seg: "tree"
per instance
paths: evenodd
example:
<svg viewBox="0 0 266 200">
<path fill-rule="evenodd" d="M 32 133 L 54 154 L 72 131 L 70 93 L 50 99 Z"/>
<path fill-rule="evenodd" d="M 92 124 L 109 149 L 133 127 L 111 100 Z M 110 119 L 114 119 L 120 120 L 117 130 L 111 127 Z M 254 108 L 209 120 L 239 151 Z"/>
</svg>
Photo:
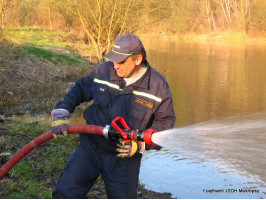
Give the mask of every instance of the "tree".
<svg viewBox="0 0 266 200">
<path fill-rule="evenodd" d="M 250 9 L 252 5 L 252 4 L 256 3 L 252 0 L 215 0 L 215 1 L 220 7 L 223 12 L 225 18 L 228 25 L 229 23 L 230 27 L 232 23 L 233 25 L 233 26 L 238 28 L 241 30 L 246 30 L 247 24 L 250 23 Z"/>
<path fill-rule="evenodd" d="M 0 0 L 0 18 L 1 16 L 0 26 L 3 30 L 4 28 L 4 22 L 5 16 L 12 3 L 12 0 Z"/>
<path fill-rule="evenodd" d="M 250 21 L 251 19 L 251 27 L 252 31 L 254 31 L 260 34 L 266 34 L 266 1 L 264 0 L 257 0 L 255 4 L 252 5 L 251 12 Z"/>
<path fill-rule="evenodd" d="M 66 30 L 70 31 L 72 27 L 73 28 L 77 28 L 75 27 L 78 20 L 78 19 L 75 12 L 73 12 L 73 8 L 69 6 L 67 6 L 65 1 L 56 0 L 52 0 L 54 1 L 53 6 L 54 4 L 54 9 L 60 14 L 63 24 L 63 25 L 66 29 Z M 58 19 L 57 17 L 57 21 L 59 21 Z"/>
<path fill-rule="evenodd" d="M 99 61 L 102 61 L 102 57 L 105 52 L 109 49 L 111 44 L 113 41 L 114 35 L 119 34 L 125 30 L 125 25 L 128 20 L 128 16 L 133 2 L 132 0 L 128 1 L 120 0 L 122 1 L 112 0 L 107 1 L 99 0 L 85 0 L 81 1 L 73 0 L 74 13 L 78 16 L 81 24 L 87 35 L 89 40 L 95 48 Z"/>
<path fill-rule="evenodd" d="M 123 33 L 128 32 L 134 32 L 146 26 L 144 20 L 148 15 L 153 15 L 153 20 L 158 20 L 156 14 L 164 8 L 153 2 L 158 2 L 158 0 L 148 0 L 144 1 L 138 0 L 110 0 L 106 1 L 102 0 L 68 0 L 68 7 L 73 8 L 72 10 L 74 15 L 77 16 L 81 24 L 87 35 L 89 40 L 96 50 L 97 56 L 101 63 L 103 56 L 106 52 L 110 50 L 112 44 L 117 36 Z M 150 9 L 148 13 L 144 12 L 144 6 L 148 1 Z"/>
</svg>

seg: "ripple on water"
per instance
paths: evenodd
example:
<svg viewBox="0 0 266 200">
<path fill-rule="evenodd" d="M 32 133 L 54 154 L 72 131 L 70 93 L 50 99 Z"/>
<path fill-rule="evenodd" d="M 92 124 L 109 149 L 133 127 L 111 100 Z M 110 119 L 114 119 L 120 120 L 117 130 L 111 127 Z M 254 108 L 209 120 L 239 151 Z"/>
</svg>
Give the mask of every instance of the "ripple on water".
<svg viewBox="0 0 266 200">
<path fill-rule="evenodd" d="M 161 151 L 153 151 L 145 152 L 141 166 L 140 177 L 141 183 L 145 184 L 147 188 L 160 192 L 168 192 L 172 193 L 173 197 L 184 198 L 229 198 L 233 199 L 238 198 L 244 199 L 265 198 L 266 186 L 265 168 L 266 164 L 265 154 L 266 132 L 265 113 L 259 113 L 257 116 L 251 115 L 240 118 L 227 118 L 222 120 L 203 123 L 154 134 L 152 137 L 152 141 L 164 147 Z M 240 189 L 255 189 L 260 191 L 257 193 L 245 192 Z M 236 189 L 235 192 L 228 193 L 225 189 Z M 216 192 L 205 192 L 212 189 L 218 190 Z"/>
</svg>

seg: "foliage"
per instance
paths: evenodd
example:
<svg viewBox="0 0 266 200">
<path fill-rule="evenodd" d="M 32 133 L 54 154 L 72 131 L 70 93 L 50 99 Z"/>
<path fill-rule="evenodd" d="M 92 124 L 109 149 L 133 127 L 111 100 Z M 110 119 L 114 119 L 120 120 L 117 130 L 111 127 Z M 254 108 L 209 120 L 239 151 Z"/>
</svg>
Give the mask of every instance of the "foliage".
<svg viewBox="0 0 266 200">
<path fill-rule="evenodd" d="M 189 0 L 185 1 L 181 0 L 168 0 L 164 1 L 154 0 L 137 1 L 129 0 L 109 0 L 111 1 L 98 0 L 28 0 L 20 1 L 16 0 L 3 0 L 2 9 L 4 14 L 2 18 L 2 24 L 9 25 L 31 26 L 36 24 L 46 26 L 52 29 L 57 29 L 74 30 L 79 33 L 84 32 L 89 40 L 94 46 L 97 52 L 101 54 L 106 52 L 110 48 L 110 44 L 117 35 L 124 32 L 133 32 L 143 28 L 148 31 L 147 25 L 151 25 L 155 29 L 157 26 L 153 24 L 163 24 L 171 32 L 181 33 L 188 32 L 196 32 L 220 30 L 231 30 L 231 29 L 243 31 L 256 30 L 263 29 L 266 8 L 264 0 Z"/>
<path fill-rule="evenodd" d="M 175 33 L 186 33 L 193 32 L 195 28 L 195 26 L 198 26 L 197 17 L 195 16 L 199 13 L 199 9 L 194 0 L 180 1 L 171 0 L 171 7 L 177 9 L 171 9 L 171 16 L 169 22 L 170 20 L 171 27 L 169 28 L 170 32 Z"/>
<path fill-rule="evenodd" d="M 262 34 L 266 35 L 266 1 L 262 0 L 257 0 L 257 3 L 252 6 L 251 25 L 250 29 L 254 31 L 260 32 Z"/>
<path fill-rule="evenodd" d="M 86 33 L 89 40 L 95 48 L 97 55 L 100 61 L 102 60 L 102 56 L 108 51 L 109 51 L 113 43 L 115 38 L 119 35 L 126 32 L 134 32 L 142 28 L 146 24 L 145 19 L 151 16 L 153 19 L 148 21 L 158 20 L 156 19 L 164 17 L 164 12 L 161 11 L 166 7 L 159 5 L 157 0 L 144 1 L 122 0 L 119 1 L 115 0 L 103 1 L 105 0 L 85 0 L 81 1 L 73 0 L 69 0 L 69 7 L 74 7 L 73 11 L 74 15 L 78 17 L 79 21 Z M 146 10 L 144 9 L 149 8 Z"/>
<path fill-rule="evenodd" d="M 0 40 L 1 42 L 4 38 L 4 32 L 2 28 L 0 28 Z"/>
<path fill-rule="evenodd" d="M 88 40 L 93 46 L 99 59 L 102 60 L 102 55 L 109 51 L 114 40 L 119 34 L 127 32 L 134 32 L 146 26 L 147 24 L 155 22 L 168 16 L 168 1 L 150 0 L 144 1 L 112 0 L 108 1 L 100 0 L 56 0 L 43 0 L 39 1 L 35 0 L 25 0 L 11 10 L 10 10 L 9 15 L 5 17 L 6 21 L 9 21 L 9 25 L 32 26 L 33 24 L 44 25 L 52 29 L 64 28 L 69 31 L 73 29 L 80 34 L 85 35 Z"/>
</svg>

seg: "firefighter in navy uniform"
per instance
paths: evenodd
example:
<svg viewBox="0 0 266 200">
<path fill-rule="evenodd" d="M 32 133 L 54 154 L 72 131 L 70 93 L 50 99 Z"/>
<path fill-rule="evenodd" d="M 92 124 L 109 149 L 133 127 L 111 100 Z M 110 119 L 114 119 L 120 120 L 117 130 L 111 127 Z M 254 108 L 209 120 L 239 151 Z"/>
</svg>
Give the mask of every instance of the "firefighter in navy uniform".
<svg viewBox="0 0 266 200">
<path fill-rule="evenodd" d="M 77 81 L 73 87 L 66 95 L 63 101 L 59 101 L 55 109 L 51 114 L 53 119 L 52 126 L 52 131 L 55 138 L 67 136 L 67 122 L 70 115 L 79 104 L 93 100 L 95 102 L 85 110 L 84 115 L 87 124 L 93 125 L 104 126 L 110 124 L 113 119 L 119 116 L 123 117 L 131 129 L 140 131 L 155 132 L 173 128 L 175 120 L 175 115 L 173 109 L 171 93 L 164 77 L 158 72 L 150 66 L 146 59 L 146 52 L 139 38 L 132 34 L 127 33 L 117 37 L 112 50 L 104 57 L 111 60 L 98 65 L 86 76 Z M 129 141 L 110 141 L 101 136 L 89 134 L 80 134 L 80 142 L 74 152 L 66 166 L 56 187 L 52 194 L 53 198 L 84 198 L 93 185 L 98 176 L 101 175 L 105 183 L 106 192 L 108 198 L 137 198 L 138 179 L 141 159 L 143 151 L 151 148 L 156 145 L 148 145 L 143 142 Z"/>
</svg>

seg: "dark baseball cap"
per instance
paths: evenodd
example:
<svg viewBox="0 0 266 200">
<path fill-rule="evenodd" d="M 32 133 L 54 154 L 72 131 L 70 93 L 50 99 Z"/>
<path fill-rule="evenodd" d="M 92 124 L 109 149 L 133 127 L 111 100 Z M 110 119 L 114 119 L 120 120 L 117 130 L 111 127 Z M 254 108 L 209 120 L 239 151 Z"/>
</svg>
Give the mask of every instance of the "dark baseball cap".
<svg viewBox="0 0 266 200">
<path fill-rule="evenodd" d="M 126 33 L 117 37 L 113 46 L 112 50 L 104 56 L 106 58 L 112 61 L 112 62 L 116 62 L 119 63 L 123 61 L 130 56 L 134 54 L 137 54 L 145 51 L 142 43 L 138 37 L 130 33 Z"/>
</svg>

